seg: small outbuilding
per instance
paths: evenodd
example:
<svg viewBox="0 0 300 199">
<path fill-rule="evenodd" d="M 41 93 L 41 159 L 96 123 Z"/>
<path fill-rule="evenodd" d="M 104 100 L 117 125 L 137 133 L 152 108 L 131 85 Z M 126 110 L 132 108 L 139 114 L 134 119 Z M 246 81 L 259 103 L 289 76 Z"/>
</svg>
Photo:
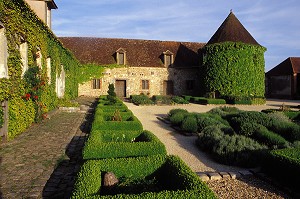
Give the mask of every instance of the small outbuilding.
<svg viewBox="0 0 300 199">
<path fill-rule="evenodd" d="M 266 73 L 266 96 L 270 98 L 293 99 L 298 99 L 300 96 L 300 57 L 289 57 L 278 65 Z"/>
</svg>

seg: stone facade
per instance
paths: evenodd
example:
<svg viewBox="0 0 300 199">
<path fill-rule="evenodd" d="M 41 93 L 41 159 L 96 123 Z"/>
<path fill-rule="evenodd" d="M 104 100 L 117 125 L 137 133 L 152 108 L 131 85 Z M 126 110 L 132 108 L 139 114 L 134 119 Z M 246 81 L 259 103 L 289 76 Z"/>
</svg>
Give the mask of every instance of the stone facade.
<svg viewBox="0 0 300 199">
<path fill-rule="evenodd" d="M 92 81 L 85 82 L 84 84 L 79 84 L 79 96 L 83 95 L 88 96 L 93 96 L 106 95 L 108 90 L 108 85 L 113 82 L 116 86 L 116 81 L 121 80 L 125 81 L 125 88 L 126 92 L 124 96 L 119 97 L 128 97 L 131 95 L 141 94 L 142 93 L 150 96 L 157 95 L 161 95 L 166 94 L 166 87 L 164 81 L 169 81 L 173 82 L 173 86 L 172 90 L 174 95 L 191 94 L 196 94 L 195 91 L 199 91 L 199 68 L 181 69 L 172 68 L 144 67 L 125 67 L 123 68 L 106 69 L 104 73 L 101 75 L 100 82 L 100 89 L 93 89 Z M 142 80 L 148 80 L 149 85 L 149 89 L 142 89 Z"/>
</svg>

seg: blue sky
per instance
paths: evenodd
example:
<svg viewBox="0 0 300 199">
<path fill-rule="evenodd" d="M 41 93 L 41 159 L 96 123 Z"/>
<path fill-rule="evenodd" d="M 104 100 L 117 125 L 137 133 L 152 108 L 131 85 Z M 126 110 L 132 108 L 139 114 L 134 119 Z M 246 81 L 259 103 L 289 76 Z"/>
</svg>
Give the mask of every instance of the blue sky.
<svg viewBox="0 0 300 199">
<path fill-rule="evenodd" d="M 300 0 L 252 0 L 232 1 L 216 0 L 204 1 L 196 0 L 153 0 L 149 1 L 141 0 L 62 0 L 55 0 L 59 10 L 53 10 L 53 19 L 52 26 L 54 33 L 58 36 L 83 36 L 92 37 L 115 38 L 143 39 L 156 40 L 200 42 L 207 42 L 215 32 L 228 15 L 231 9 L 244 26 L 257 41 L 268 49 L 265 54 L 266 72 L 289 57 L 300 56 Z"/>
</svg>

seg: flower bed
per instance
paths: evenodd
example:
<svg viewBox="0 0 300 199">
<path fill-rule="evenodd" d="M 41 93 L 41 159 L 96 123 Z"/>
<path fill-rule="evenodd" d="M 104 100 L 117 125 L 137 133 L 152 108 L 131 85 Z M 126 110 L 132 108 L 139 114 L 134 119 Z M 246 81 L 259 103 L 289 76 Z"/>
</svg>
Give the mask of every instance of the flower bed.
<svg viewBox="0 0 300 199">
<path fill-rule="evenodd" d="M 176 156 L 157 155 L 157 156 L 140 157 L 132 158 L 107 159 L 101 160 L 90 160 L 84 163 L 78 175 L 73 192 L 71 197 L 72 199 L 91 198 L 143 198 L 147 199 L 151 198 L 155 199 L 160 198 L 196 198 L 217 198 L 214 194 L 186 164 Z M 134 180 L 145 184 L 127 184 L 128 187 L 125 193 L 118 183 L 109 193 L 103 193 L 102 178 L 103 173 L 108 171 L 114 173 L 118 179 L 123 179 L 128 181 L 132 181 Z"/>
<path fill-rule="evenodd" d="M 83 159 L 93 159 L 108 158 L 127 157 L 144 156 L 162 154 L 166 154 L 166 149 L 162 142 L 154 135 L 148 131 L 123 131 L 108 130 L 104 131 L 92 131 L 87 141 L 83 150 Z"/>
</svg>

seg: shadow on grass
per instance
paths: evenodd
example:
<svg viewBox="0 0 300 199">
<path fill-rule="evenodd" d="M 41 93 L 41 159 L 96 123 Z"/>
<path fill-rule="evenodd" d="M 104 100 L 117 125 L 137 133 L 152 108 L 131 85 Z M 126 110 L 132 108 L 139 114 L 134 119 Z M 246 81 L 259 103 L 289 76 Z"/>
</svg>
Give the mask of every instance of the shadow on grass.
<svg viewBox="0 0 300 199">
<path fill-rule="evenodd" d="M 79 172 L 80 168 L 83 163 L 82 152 L 87 136 L 90 132 L 92 123 L 94 119 L 95 108 L 98 100 L 94 98 L 89 98 L 85 99 L 80 99 L 80 103 L 88 107 L 88 109 L 84 120 L 77 131 L 76 136 L 74 136 L 68 145 L 66 150 L 57 161 L 55 169 L 48 180 L 43 190 L 42 195 L 43 199 L 65 199 L 70 198 L 76 178 L 78 172 Z"/>
</svg>

